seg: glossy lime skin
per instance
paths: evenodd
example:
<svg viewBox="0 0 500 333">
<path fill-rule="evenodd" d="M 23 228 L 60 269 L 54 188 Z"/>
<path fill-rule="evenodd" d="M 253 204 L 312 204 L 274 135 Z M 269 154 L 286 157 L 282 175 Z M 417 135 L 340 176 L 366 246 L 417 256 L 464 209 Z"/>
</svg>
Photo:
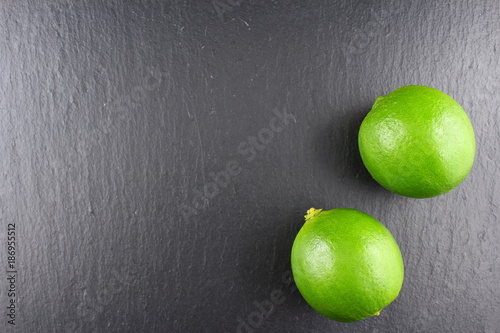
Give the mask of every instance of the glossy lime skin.
<svg viewBox="0 0 500 333">
<path fill-rule="evenodd" d="M 416 198 L 428 198 L 449 192 L 459 185 L 469 173 L 474 162 L 476 146 L 473 127 L 467 115 L 459 104 L 449 96 L 434 88 L 413 85 L 400 88 L 387 95 L 378 98 L 360 126 L 358 141 L 361 157 L 368 171 L 377 182 L 387 189 L 401 195 Z"/>
<path fill-rule="evenodd" d="M 390 232 L 379 221 L 365 213 L 354 209 L 340 208 L 327 211 L 315 210 L 313 214 L 309 213 L 305 223 L 297 235 L 292 248 L 291 260 L 294 279 L 297 286 L 304 299 L 317 311 L 328 318 L 342 322 L 352 322 L 376 315 L 397 297 L 401 289 L 404 277 L 404 265 L 399 247 Z"/>
</svg>

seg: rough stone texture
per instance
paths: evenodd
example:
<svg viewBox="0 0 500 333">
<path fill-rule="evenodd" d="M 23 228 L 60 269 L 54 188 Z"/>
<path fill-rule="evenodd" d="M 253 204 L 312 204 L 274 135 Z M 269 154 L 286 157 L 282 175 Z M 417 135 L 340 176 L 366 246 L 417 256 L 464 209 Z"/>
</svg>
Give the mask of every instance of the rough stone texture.
<svg viewBox="0 0 500 333">
<path fill-rule="evenodd" d="M 499 202 L 500 6 L 497 1 L 367 1 L 231 0 L 209 1 L 2 1 L 0 5 L 0 162 L 1 262 L 5 268 L 7 223 L 17 224 L 17 325 L 13 328 L 2 314 L 0 329 L 15 332 L 238 332 L 238 321 L 253 322 L 257 329 L 240 323 L 240 332 L 500 332 Z M 401 197 L 384 190 L 372 180 L 360 162 L 356 140 L 358 126 L 376 97 L 406 84 L 430 85 L 451 95 L 466 109 L 477 132 L 477 158 L 470 176 L 453 192 L 436 198 L 420 200 Z M 331 322 L 307 306 L 289 279 L 289 251 L 307 208 L 353 207 L 370 213 L 390 228 L 401 247 L 406 265 L 406 278 L 400 297 L 377 317 L 350 324 Z M 7 287 L 5 271 L 0 278 L 0 304 L 5 314 Z M 258 303 L 272 312 L 261 317 Z M 286 124 L 272 119 L 286 112 Z M 274 298 L 281 302 L 271 308 L 267 302 Z"/>
</svg>

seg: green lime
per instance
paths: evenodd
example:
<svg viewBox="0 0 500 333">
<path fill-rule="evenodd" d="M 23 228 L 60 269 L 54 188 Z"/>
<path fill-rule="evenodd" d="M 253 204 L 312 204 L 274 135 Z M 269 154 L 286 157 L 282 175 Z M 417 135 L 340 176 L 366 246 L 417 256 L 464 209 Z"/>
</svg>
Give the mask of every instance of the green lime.
<svg viewBox="0 0 500 333">
<path fill-rule="evenodd" d="M 398 245 L 388 230 L 378 221 L 366 213 L 353 209 L 341 208 L 327 211 L 311 208 L 307 213 L 305 223 L 297 235 L 292 247 L 291 260 L 293 276 L 298 289 L 304 298 L 316 311 L 333 320 L 344 322 L 352 322 L 372 316 L 378 316 L 381 310 L 397 297 L 402 286 L 404 275 L 404 264 Z"/>
<path fill-rule="evenodd" d="M 464 180 L 471 170 L 475 155 L 475 142 L 474 131 L 468 116 L 457 102 L 446 94 L 436 89 L 424 86 L 412 85 L 399 88 L 388 95 L 377 98 L 371 110 L 361 124 L 358 140 L 361 157 L 368 171 L 377 182 L 387 189 L 401 195 L 417 198 L 433 197 L 450 191 L 456 187 Z"/>
</svg>

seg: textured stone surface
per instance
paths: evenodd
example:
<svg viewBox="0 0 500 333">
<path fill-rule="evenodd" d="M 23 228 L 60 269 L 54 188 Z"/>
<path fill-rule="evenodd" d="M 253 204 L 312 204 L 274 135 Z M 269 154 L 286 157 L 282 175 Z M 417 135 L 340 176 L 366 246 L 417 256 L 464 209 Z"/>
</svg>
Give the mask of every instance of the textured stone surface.
<svg viewBox="0 0 500 333">
<path fill-rule="evenodd" d="M 23 332 L 238 332 L 286 332 L 499 332 L 500 322 L 499 204 L 500 6 L 496 1 L 386 1 L 381 4 L 371 1 L 226 0 L 214 1 L 87 1 L 1 1 L 0 5 L 0 162 L 1 262 L 5 268 L 7 223 L 17 224 L 17 326 L 8 325 L 6 315 L 2 315 L 0 330 Z M 391 194 L 375 183 L 361 164 L 356 143 L 357 128 L 376 97 L 408 84 L 430 85 L 451 95 L 465 108 L 476 130 L 477 160 L 469 177 L 452 193 L 420 201 Z M 400 297 L 378 317 L 351 324 L 335 323 L 316 313 L 303 301 L 290 279 L 289 250 L 308 207 L 322 208 L 353 207 L 371 214 L 387 226 L 400 244 L 406 265 L 406 278 Z M 8 306 L 6 273 L 1 273 L 0 307 Z M 270 313 L 261 316 L 258 304 Z"/>
</svg>

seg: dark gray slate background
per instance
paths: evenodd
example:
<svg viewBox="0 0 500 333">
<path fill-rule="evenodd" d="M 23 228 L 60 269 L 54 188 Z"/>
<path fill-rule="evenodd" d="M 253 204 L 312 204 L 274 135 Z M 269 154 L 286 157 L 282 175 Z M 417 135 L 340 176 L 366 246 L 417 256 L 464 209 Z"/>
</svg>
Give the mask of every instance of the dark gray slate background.
<svg viewBox="0 0 500 333">
<path fill-rule="evenodd" d="M 299 0 L 141 1 L 26 1 L 0 0 L 0 201 L 1 223 L 0 332 L 237 332 L 239 319 L 259 327 L 241 326 L 240 332 L 500 332 L 499 117 L 500 93 L 500 5 L 498 1 L 303 1 Z M 357 128 L 376 98 L 406 84 L 430 85 L 452 95 L 468 112 L 477 134 L 477 158 L 470 176 L 453 192 L 431 199 L 416 200 L 389 193 L 373 181 L 361 163 L 357 148 Z M 324 208 L 353 207 L 373 215 L 389 228 L 400 245 L 406 265 L 406 278 L 400 296 L 377 317 L 346 325 L 326 319 L 307 305 L 290 280 L 289 250 L 308 207 Z M 7 324 L 7 223 L 16 223 L 17 306 L 16 327 Z M 281 290 L 280 302 L 262 317 L 256 304 L 267 304 Z"/>
</svg>

